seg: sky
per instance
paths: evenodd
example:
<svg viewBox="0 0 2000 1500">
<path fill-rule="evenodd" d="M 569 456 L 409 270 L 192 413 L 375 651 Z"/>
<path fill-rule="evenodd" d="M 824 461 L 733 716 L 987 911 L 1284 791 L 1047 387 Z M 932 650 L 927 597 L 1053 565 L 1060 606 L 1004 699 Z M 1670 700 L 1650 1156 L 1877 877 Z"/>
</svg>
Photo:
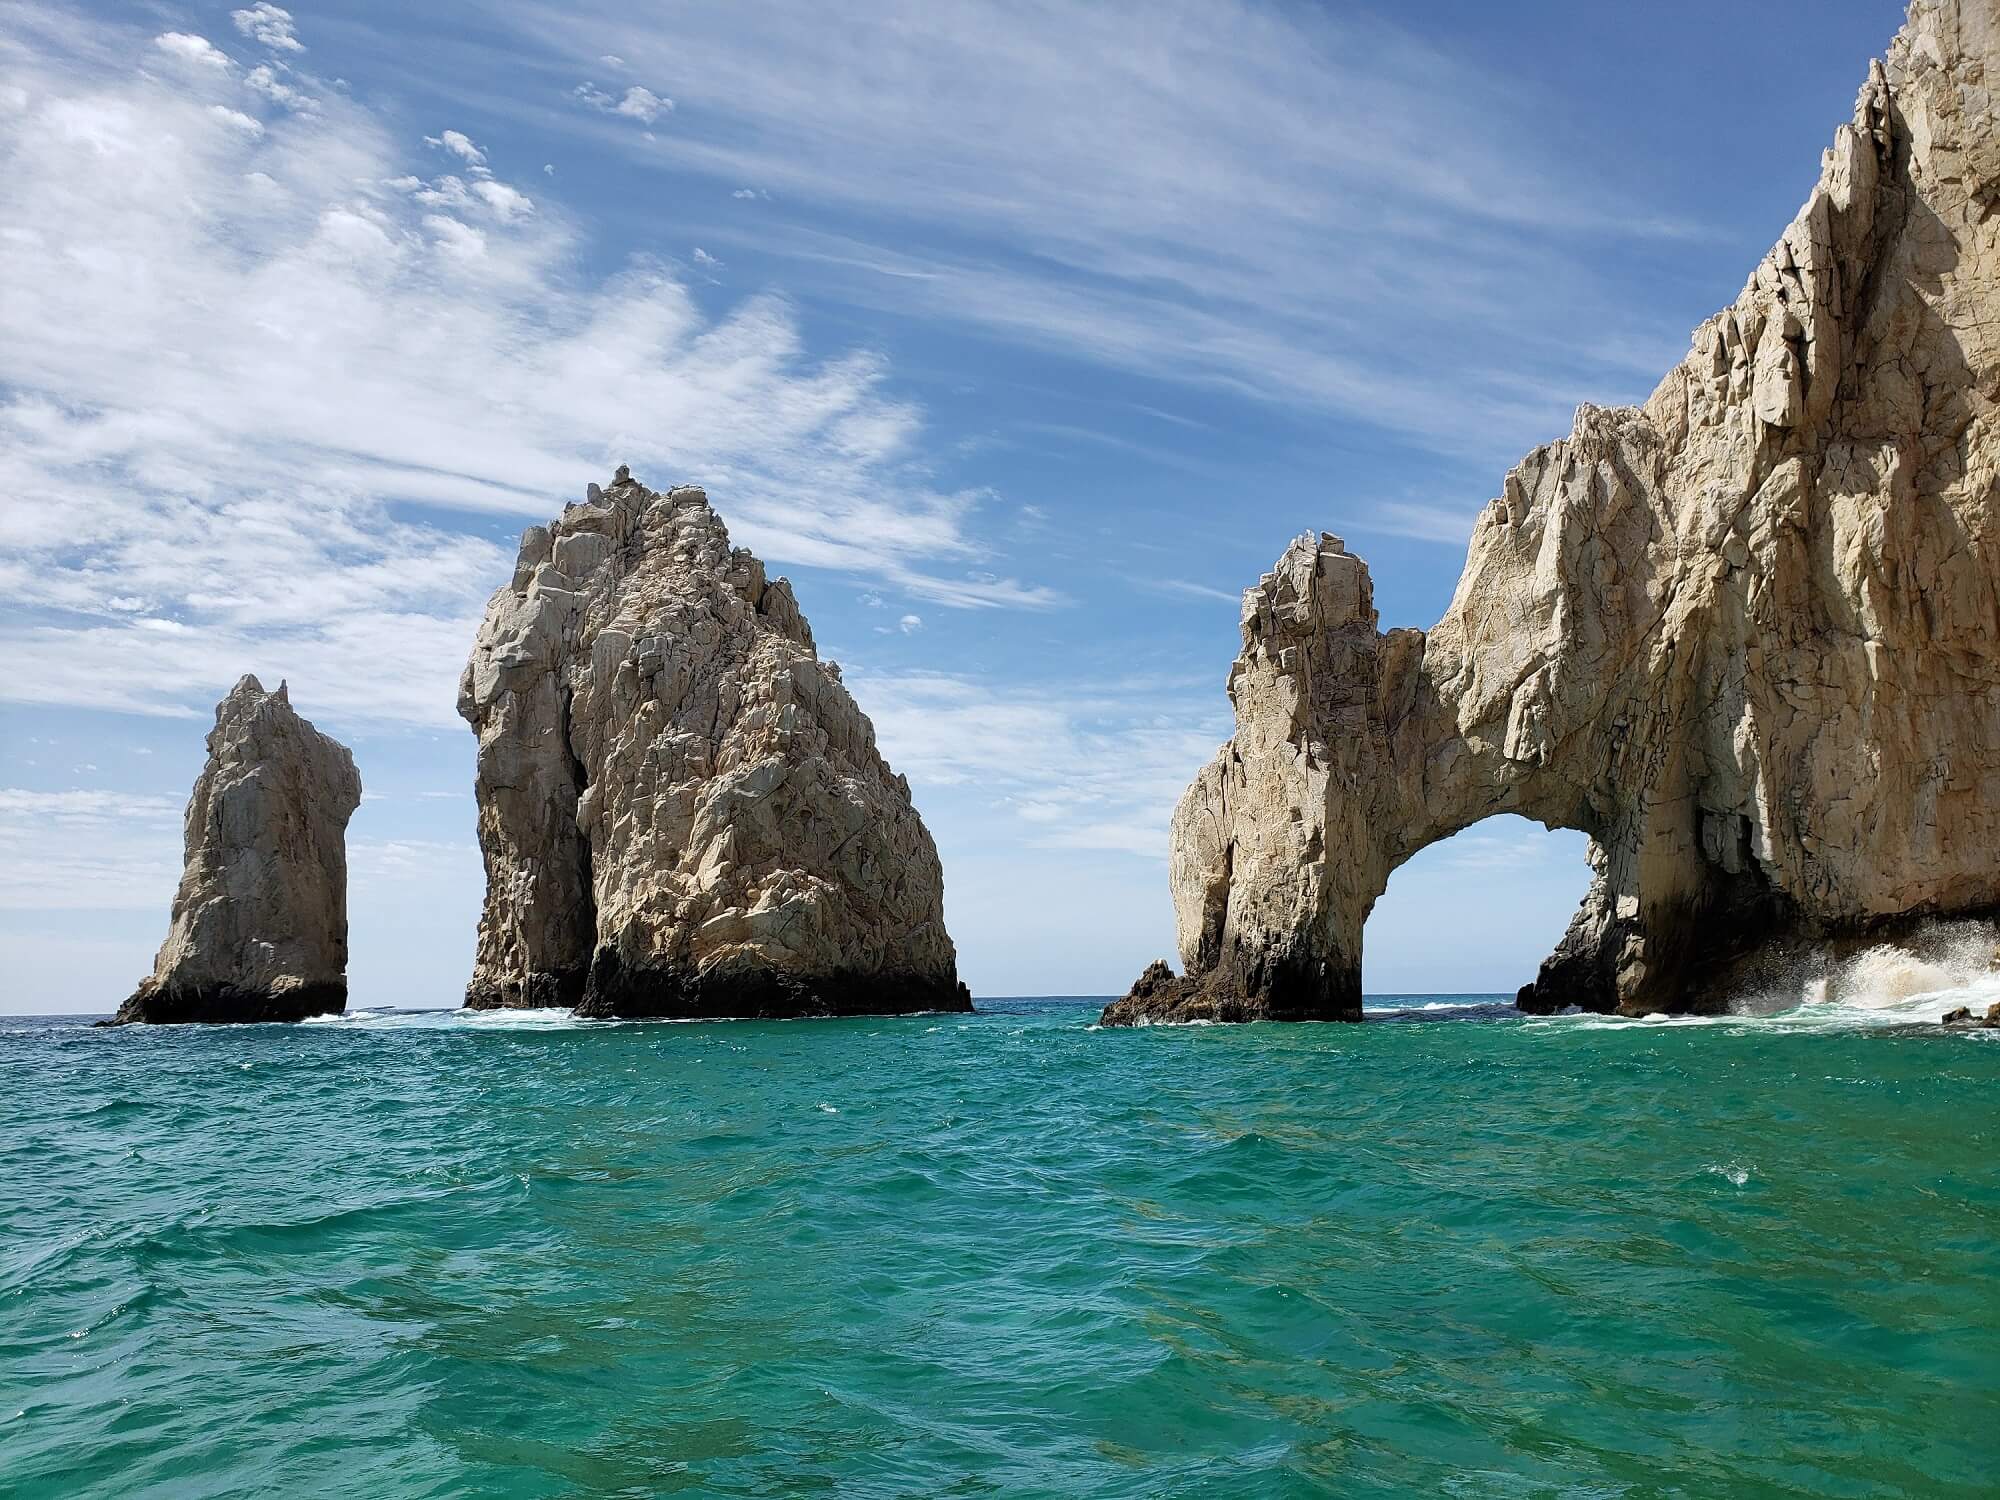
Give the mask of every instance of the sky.
<svg viewBox="0 0 2000 1500">
<path fill-rule="evenodd" d="M 793 581 L 823 654 L 836 660 L 941 848 L 948 924 L 974 995 L 1115 993 L 1174 944 L 1164 856 L 1172 803 L 1227 733 L 1239 596 L 1302 530 L 1333 530 L 1371 564 L 1382 627 L 1432 624 L 1451 596 L 1474 516 L 1529 449 L 1566 434 L 1574 406 L 1641 401 L 1788 223 L 1901 9 L 1888 0 L 1400 5 L 1198 0 L 1071 5 L 942 0 L 292 6 L 0 3 L 0 1012 L 110 1011 L 152 966 L 180 868 L 180 818 L 218 697 L 249 671 L 354 750 L 367 794 L 349 829 L 351 1005 L 450 1005 L 468 977 L 482 885 L 471 796 L 474 738 L 455 713 L 455 684 L 488 593 L 508 579 L 517 536 L 626 462 L 652 487 L 701 482 L 737 540 Z M 1425 851 L 1396 873 L 1367 927 L 1364 987 L 1375 993 L 1509 991 L 1532 977 L 1586 885 L 1583 838 L 1504 817 Z"/>
</svg>

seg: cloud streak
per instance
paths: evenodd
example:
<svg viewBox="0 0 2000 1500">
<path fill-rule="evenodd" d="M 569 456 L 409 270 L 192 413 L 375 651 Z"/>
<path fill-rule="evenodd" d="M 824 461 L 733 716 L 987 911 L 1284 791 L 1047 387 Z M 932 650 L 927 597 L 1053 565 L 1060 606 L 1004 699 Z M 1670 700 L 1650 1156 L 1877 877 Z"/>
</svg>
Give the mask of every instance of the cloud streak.
<svg viewBox="0 0 2000 1500">
<path fill-rule="evenodd" d="M 1164 861 L 1171 810 L 1194 774 L 1231 730 L 1228 712 L 1216 707 L 1217 694 L 1202 695 L 1185 682 L 1145 679 L 1071 682 L 1063 692 L 1037 687 L 1008 688 L 960 674 L 929 672 L 887 673 L 849 667 L 846 680 L 876 727 L 878 741 L 891 764 L 910 777 L 928 814 L 928 791 L 974 787 L 987 814 L 1000 819 L 1007 840 L 1036 849 L 1109 850 Z"/>
<path fill-rule="evenodd" d="M 601 276 L 580 271 L 588 245 L 566 215 L 507 181 L 507 166 L 461 128 L 434 128 L 428 152 L 381 116 L 295 67 L 244 69 L 211 40 L 186 32 L 148 36 L 28 7 L 0 59 L 0 163 L 10 198 L 0 268 L 0 485 L 11 500 L 0 520 L 0 646 L 21 663 L 0 690 L 18 701 L 197 713 L 245 668 L 302 678 L 338 720 L 449 724 L 453 681 L 485 593 L 508 572 L 503 528 L 439 524 L 439 508 L 538 520 L 621 460 L 650 480 L 708 483 L 742 539 L 770 560 L 857 572 L 946 607 L 1046 607 L 1050 590 L 992 574 L 971 529 L 984 497 L 934 489 L 920 461 L 918 412 L 889 394 L 885 362 L 867 350 L 814 360 L 784 299 L 763 294 L 711 315 L 666 265 L 640 258 Z M 284 11 L 260 5 L 234 15 L 239 30 L 276 55 L 303 51 Z M 439 177 L 411 171 L 427 154 L 455 164 Z"/>
<path fill-rule="evenodd" d="M 1512 452 L 1594 388 L 1643 385 L 1679 351 L 1680 328 L 1606 347 L 1575 338 L 1579 302 L 1614 303 L 1587 250 L 1675 240 L 1696 231 L 1643 210 L 1622 184 L 1579 179 L 1545 143 L 1529 100 L 1488 74 L 1387 23 L 1231 0 L 1081 7 L 974 0 L 897 0 L 858 9 L 796 1 L 676 12 L 671 22 L 603 0 L 561 6 L 530 0 L 507 13 L 537 47 L 580 65 L 604 45 L 675 94 L 679 128 L 634 150 L 639 161 L 713 179 L 739 196 L 755 182 L 823 221 L 830 209 L 854 228 L 838 237 L 799 219 L 737 224 L 747 242 L 845 273 L 840 291 L 862 305 L 975 324 L 990 334 L 1163 378 L 1215 385 L 1265 401 L 1340 413 L 1457 448 Z"/>
</svg>

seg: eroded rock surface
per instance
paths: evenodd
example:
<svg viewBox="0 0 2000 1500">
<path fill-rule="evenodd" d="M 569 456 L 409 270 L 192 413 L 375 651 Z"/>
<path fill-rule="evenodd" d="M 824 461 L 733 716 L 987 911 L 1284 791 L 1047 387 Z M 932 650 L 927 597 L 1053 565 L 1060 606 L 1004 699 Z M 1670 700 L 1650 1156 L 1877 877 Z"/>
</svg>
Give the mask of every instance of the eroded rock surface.
<svg viewBox="0 0 2000 1500">
<path fill-rule="evenodd" d="M 1172 820 L 1171 877 L 1185 977 L 1113 1005 L 1107 1021 L 1209 1014 L 1358 1018 L 1362 924 L 1392 870 L 1418 850 L 1496 812 L 1589 833 L 1596 879 L 1570 930 L 1519 1003 L 1637 1013 L 1715 1006 L 1759 956 L 1832 935 L 1887 930 L 1927 915 L 1990 913 L 2000 901 L 2000 520 L 1994 399 L 2000 394 L 2000 139 L 1987 86 L 2000 80 L 1993 0 L 1920 1 L 1825 154 L 1818 186 L 1733 304 L 1697 329 L 1690 354 L 1639 409 L 1580 409 L 1570 436 L 1530 454 L 1478 520 L 1455 598 L 1435 629 L 1377 632 L 1367 569 L 1330 535 L 1300 537 L 1245 600 L 1242 651 L 1229 678 L 1237 732 L 1184 796 Z"/>
<path fill-rule="evenodd" d="M 347 949 L 345 828 L 361 798 L 360 783 L 350 751 L 294 712 L 285 684 L 267 694 L 256 677 L 245 675 L 218 705 L 204 769 L 195 783 L 185 818 L 185 868 L 172 908 L 171 929 L 152 974 L 122 1006 L 111 1023 L 292 1021 L 345 1009 Z"/>
<path fill-rule="evenodd" d="M 832 662 L 821 662 L 790 588 L 730 539 L 700 488 L 651 492 L 622 469 L 611 485 L 524 536 L 513 582 L 494 594 L 461 683 L 459 710 L 480 736 L 476 798 L 489 886 L 467 1004 L 475 1008 L 573 1005 L 585 1016 L 780 1016 L 970 1009 L 942 916 L 942 872 L 934 844 Z"/>
</svg>

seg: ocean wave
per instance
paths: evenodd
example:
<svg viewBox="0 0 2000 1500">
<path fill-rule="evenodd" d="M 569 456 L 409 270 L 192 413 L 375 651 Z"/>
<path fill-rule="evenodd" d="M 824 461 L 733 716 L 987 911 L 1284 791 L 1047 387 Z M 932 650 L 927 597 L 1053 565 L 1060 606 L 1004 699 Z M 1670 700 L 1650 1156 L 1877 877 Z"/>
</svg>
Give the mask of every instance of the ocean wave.
<svg viewBox="0 0 2000 1500">
<path fill-rule="evenodd" d="M 561 1008 L 542 1008 L 503 1010 L 429 1009 L 376 1007 L 306 1018 L 301 1025 L 378 1030 L 567 1030 L 597 1024 L 578 1019 L 571 1011 Z"/>
<path fill-rule="evenodd" d="M 1904 941 L 1880 944 L 1850 953 L 1831 953 L 1804 962 L 1780 984 L 1736 999 L 1731 1008 L 1739 1016 L 1762 1017 L 1788 1024 L 1842 1028 L 1939 1024 L 1946 1015 L 1962 1007 L 1979 1017 L 2000 998 L 2000 931 L 1987 922 L 1959 921 L 1932 923 Z"/>
<path fill-rule="evenodd" d="M 1650 1014 L 1638 1019 L 1590 1014 L 1539 1018 L 1529 1024 L 1577 1029 L 1743 1027 L 1798 1031 L 1837 1031 L 1938 1028 L 1945 1016 L 1964 1007 L 1978 1020 L 2000 997 L 2000 929 L 1983 921 L 1941 921 L 1922 928 L 1907 939 L 1845 952 L 1834 950 L 1801 958 L 1779 979 L 1733 997 L 1720 1013 L 1691 1015 Z M 1971 1027 L 1958 1034 L 2000 1041 L 2000 1031 Z"/>
</svg>

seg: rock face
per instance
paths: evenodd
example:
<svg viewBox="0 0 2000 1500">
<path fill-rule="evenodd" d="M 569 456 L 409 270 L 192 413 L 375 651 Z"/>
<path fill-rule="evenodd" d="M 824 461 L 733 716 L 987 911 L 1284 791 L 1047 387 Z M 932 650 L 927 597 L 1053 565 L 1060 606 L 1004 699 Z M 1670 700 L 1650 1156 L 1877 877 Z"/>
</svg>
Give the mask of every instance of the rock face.
<svg viewBox="0 0 2000 1500">
<path fill-rule="evenodd" d="M 934 844 L 832 662 L 820 662 L 790 588 L 730 539 L 699 488 L 653 493 L 620 470 L 613 484 L 524 536 L 513 581 L 494 595 L 461 682 L 459 710 L 480 736 L 476 792 L 488 887 L 468 1007 L 574 1006 L 585 1016 L 775 1016 L 970 1009 L 942 916 L 942 871 Z"/>
<path fill-rule="evenodd" d="M 1150 977 L 1107 1021 L 1224 1013 L 1280 1018 L 1358 1018 L 1362 924 L 1393 869 L 1423 847 L 1498 812 L 1589 833 L 1595 880 L 1567 935 L 1519 1000 L 1523 1008 L 1643 1012 L 1714 1007 L 1759 961 L 1832 935 L 1891 930 L 1925 915 L 1990 913 L 2000 902 L 2000 435 L 1993 406 L 2000 393 L 2000 140 L 1988 83 L 2000 84 L 2000 34 L 1991 0 L 1919 0 L 1824 157 L 1818 186 L 1734 303 L 1695 331 L 1692 351 L 1639 409 L 1580 409 L 1570 436 L 1530 454 L 1478 520 L 1454 600 L 1435 629 L 1377 632 L 1367 568 L 1330 535 L 1300 537 L 1244 600 L 1242 651 L 1229 678 L 1237 732 L 1184 796 L 1172 821 L 1171 878 L 1185 979 Z"/>
<path fill-rule="evenodd" d="M 172 908 L 171 930 L 151 974 L 108 1023 L 292 1021 L 345 1009 L 347 948 L 345 828 L 361 797 L 360 783 L 349 749 L 318 731 L 291 708 L 285 684 L 267 694 L 256 677 L 245 675 L 218 705 L 204 769 L 195 783 L 185 818 L 185 868 Z"/>
</svg>

